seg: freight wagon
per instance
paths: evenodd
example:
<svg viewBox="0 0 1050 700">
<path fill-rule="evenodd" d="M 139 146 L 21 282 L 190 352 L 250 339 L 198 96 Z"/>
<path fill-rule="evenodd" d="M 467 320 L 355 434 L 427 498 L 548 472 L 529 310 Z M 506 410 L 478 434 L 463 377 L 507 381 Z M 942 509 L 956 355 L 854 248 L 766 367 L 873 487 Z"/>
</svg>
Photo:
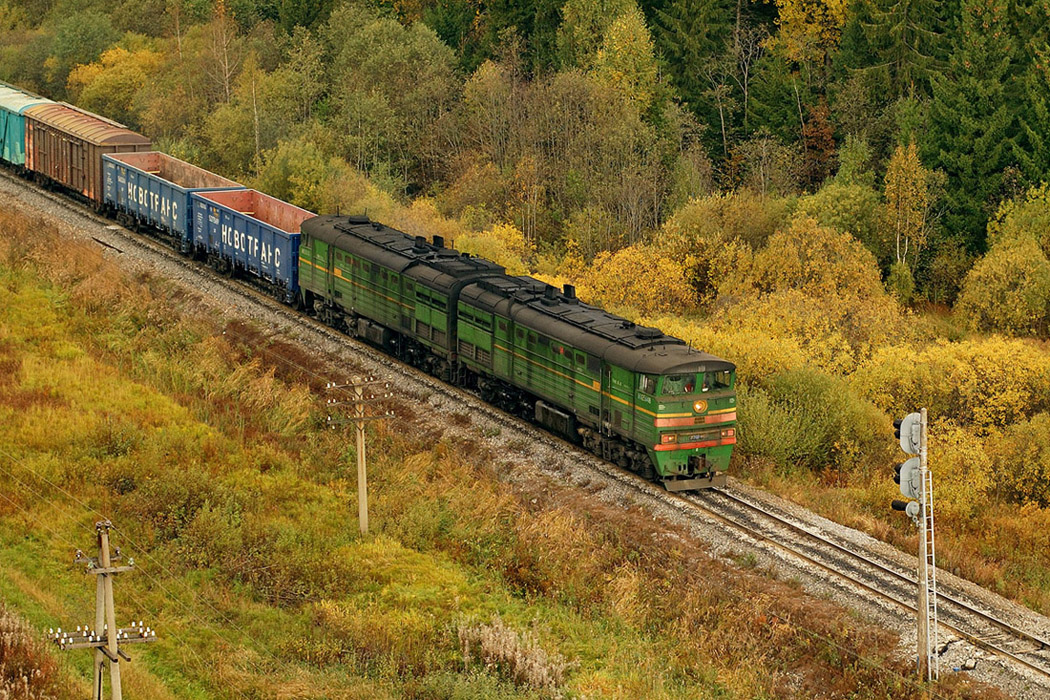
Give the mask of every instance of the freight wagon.
<svg viewBox="0 0 1050 700">
<path fill-rule="evenodd" d="M 315 214 L 255 190 L 242 189 L 191 193 L 193 204 L 193 252 L 199 257 L 207 259 L 216 270 L 231 276 L 245 274 L 256 280 L 278 299 L 290 304 L 299 299 L 299 272 L 300 224 Z"/>
<path fill-rule="evenodd" d="M 30 107 L 54 103 L 50 100 L 25 92 L 11 86 L 0 83 L 0 159 L 21 169 L 26 165 L 26 119 L 24 113 Z"/>
<path fill-rule="evenodd" d="M 26 118 L 26 167 L 47 184 L 56 183 L 87 199 L 99 209 L 103 207 L 104 178 L 101 158 L 103 154 L 151 151 L 151 140 L 117 123 L 63 103 L 50 103 L 27 108 L 24 113 Z"/>
<path fill-rule="evenodd" d="M 151 151 L 134 153 L 108 154 L 102 156 L 105 182 L 104 187 L 104 203 L 116 212 L 121 223 L 151 226 L 163 233 L 180 252 L 189 253 L 193 247 L 193 233 L 192 194 L 196 192 L 238 190 L 245 189 L 242 185 L 161 152 Z"/>
</svg>

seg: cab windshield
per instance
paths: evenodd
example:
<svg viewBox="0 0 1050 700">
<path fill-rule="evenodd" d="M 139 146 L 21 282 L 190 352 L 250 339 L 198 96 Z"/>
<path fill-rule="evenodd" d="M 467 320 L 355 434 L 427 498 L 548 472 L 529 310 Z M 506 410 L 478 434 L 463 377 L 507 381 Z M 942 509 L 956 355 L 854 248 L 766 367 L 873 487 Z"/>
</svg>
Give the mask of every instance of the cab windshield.
<svg viewBox="0 0 1050 700">
<path fill-rule="evenodd" d="M 696 392 L 696 375 L 691 373 L 689 374 L 668 375 L 663 378 L 662 394 L 666 395 L 675 395 L 690 394 Z"/>
<path fill-rule="evenodd" d="M 667 375 L 662 378 L 661 395 L 670 396 L 675 396 L 713 391 L 718 391 L 730 388 L 732 383 L 731 371 L 719 371 L 699 374 L 685 374 Z"/>
</svg>

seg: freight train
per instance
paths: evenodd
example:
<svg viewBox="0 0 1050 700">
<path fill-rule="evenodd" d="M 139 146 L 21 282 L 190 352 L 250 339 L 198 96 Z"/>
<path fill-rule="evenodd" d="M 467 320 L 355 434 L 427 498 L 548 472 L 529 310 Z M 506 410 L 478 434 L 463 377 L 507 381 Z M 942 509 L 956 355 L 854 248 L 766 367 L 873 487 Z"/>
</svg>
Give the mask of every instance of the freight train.
<svg viewBox="0 0 1050 700">
<path fill-rule="evenodd" d="M 448 248 L 440 237 L 412 237 L 361 216 L 319 216 L 152 149 L 150 140 L 116 123 L 68 104 L 55 102 L 0 83 L 0 158 L 7 167 L 85 202 L 123 224 L 165 239 L 177 250 L 269 292 L 272 296 L 435 376 L 475 392 L 496 407 L 528 419 L 606 459 L 676 491 L 723 486 L 736 435 L 735 365 L 695 349 L 655 328 L 641 326 L 578 300 L 571 284 L 559 289 L 527 276 L 511 276 L 498 264 Z"/>
</svg>

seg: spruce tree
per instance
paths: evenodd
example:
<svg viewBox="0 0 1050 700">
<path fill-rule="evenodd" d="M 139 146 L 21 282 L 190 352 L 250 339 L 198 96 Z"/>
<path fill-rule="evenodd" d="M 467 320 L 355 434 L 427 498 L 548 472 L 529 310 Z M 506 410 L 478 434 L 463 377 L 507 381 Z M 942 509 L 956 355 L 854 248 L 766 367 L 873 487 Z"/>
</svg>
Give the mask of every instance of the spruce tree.
<svg viewBox="0 0 1050 700">
<path fill-rule="evenodd" d="M 960 27 L 951 54 L 947 73 L 932 76 L 932 101 L 930 107 L 930 133 L 923 144 L 924 160 L 947 174 L 945 223 L 950 234 L 963 240 L 974 251 L 983 249 L 985 223 L 1001 180 L 1003 168 L 1013 160 L 1012 141 L 1014 130 L 1012 114 L 1005 99 L 1008 76 L 1013 55 L 1012 37 L 1008 31 L 1007 5 L 1004 0 L 964 0 Z"/>
<path fill-rule="evenodd" d="M 730 48 L 727 44 L 730 38 L 732 14 L 728 0 L 672 0 L 665 8 L 656 10 L 653 34 L 657 49 L 665 60 L 672 84 L 680 96 L 704 123 L 718 124 L 713 105 L 704 96 L 711 88 L 709 77 L 711 64 L 720 59 L 732 61 Z"/>
<path fill-rule="evenodd" d="M 868 69 L 885 71 L 890 88 L 890 97 L 894 98 L 912 94 L 929 95 L 930 75 L 943 64 L 944 46 L 942 4 L 934 0 L 872 0 L 856 10 L 858 19 L 862 22 L 866 44 L 870 49 Z"/>
<path fill-rule="evenodd" d="M 1018 135 L 1013 145 L 1013 154 L 1024 176 L 1032 183 L 1050 179 L 1050 46 L 1044 45 L 1042 49 L 1035 52 L 1034 58 L 1027 68 L 1020 82 L 1020 92 L 1017 104 Z"/>
</svg>

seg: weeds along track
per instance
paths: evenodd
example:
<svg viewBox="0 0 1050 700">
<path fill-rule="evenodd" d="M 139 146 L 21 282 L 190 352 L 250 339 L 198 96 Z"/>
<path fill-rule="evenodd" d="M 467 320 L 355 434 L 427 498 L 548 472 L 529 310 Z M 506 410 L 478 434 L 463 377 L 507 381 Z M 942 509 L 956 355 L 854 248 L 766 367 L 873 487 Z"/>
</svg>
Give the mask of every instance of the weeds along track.
<svg viewBox="0 0 1050 700">
<path fill-rule="evenodd" d="M 419 427 L 455 432 L 478 444 L 498 433 L 504 445 L 517 441 L 526 446 L 545 474 L 586 487 L 596 482 L 608 491 L 604 497 L 626 506 L 643 506 L 707 539 L 720 538 L 715 545 L 750 546 L 779 565 L 852 602 L 854 607 L 870 610 L 908 634 L 915 609 L 915 578 L 898 563 L 787 514 L 724 490 L 677 495 L 600 459 L 524 421 L 496 409 L 473 394 L 435 379 L 280 303 L 254 287 L 227 279 L 209 268 L 184 258 L 158 239 L 132 232 L 74 202 L 0 169 L 3 188 L 15 188 L 52 206 L 45 212 L 84 232 L 87 225 L 87 238 L 117 254 L 130 254 L 162 275 L 193 287 L 204 297 L 234 315 L 265 323 L 325 357 L 325 366 L 347 361 L 355 372 L 368 373 L 396 385 L 401 398 L 390 400 L 395 407 L 402 402 Z M 986 612 L 960 592 L 939 582 L 941 634 L 952 640 L 945 647 L 968 644 L 1001 658 L 1013 681 L 1039 688 L 1031 697 L 1045 697 L 1050 691 L 1050 641 L 1005 620 L 1010 612 Z M 450 417 L 466 412 L 474 424 L 462 427 Z M 435 410 L 420 410 L 420 404 L 428 404 Z M 336 377 L 332 376 L 314 378 L 322 382 Z"/>
<path fill-rule="evenodd" d="M 811 526 L 798 523 L 791 517 L 724 490 L 719 489 L 696 494 L 682 495 L 683 499 L 751 537 L 800 559 L 807 564 L 840 578 L 848 584 L 912 614 L 916 612 L 917 579 L 914 572 L 903 572 L 897 563 L 882 560 L 876 554 L 854 551 L 848 542 L 840 541 L 831 533 L 812 531 Z M 1007 621 L 994 613 L 983 610 L 976 602 L 968 600 L 966 594 L 940 582 L 938 586 L 938 617 L 942 636 L 946 630 L 955 637 L 941 638 L 941 651 L 962 640 L 1034 673 L 1045 682 L 1050 682 L 1050 640 Z"/>
</svg>

